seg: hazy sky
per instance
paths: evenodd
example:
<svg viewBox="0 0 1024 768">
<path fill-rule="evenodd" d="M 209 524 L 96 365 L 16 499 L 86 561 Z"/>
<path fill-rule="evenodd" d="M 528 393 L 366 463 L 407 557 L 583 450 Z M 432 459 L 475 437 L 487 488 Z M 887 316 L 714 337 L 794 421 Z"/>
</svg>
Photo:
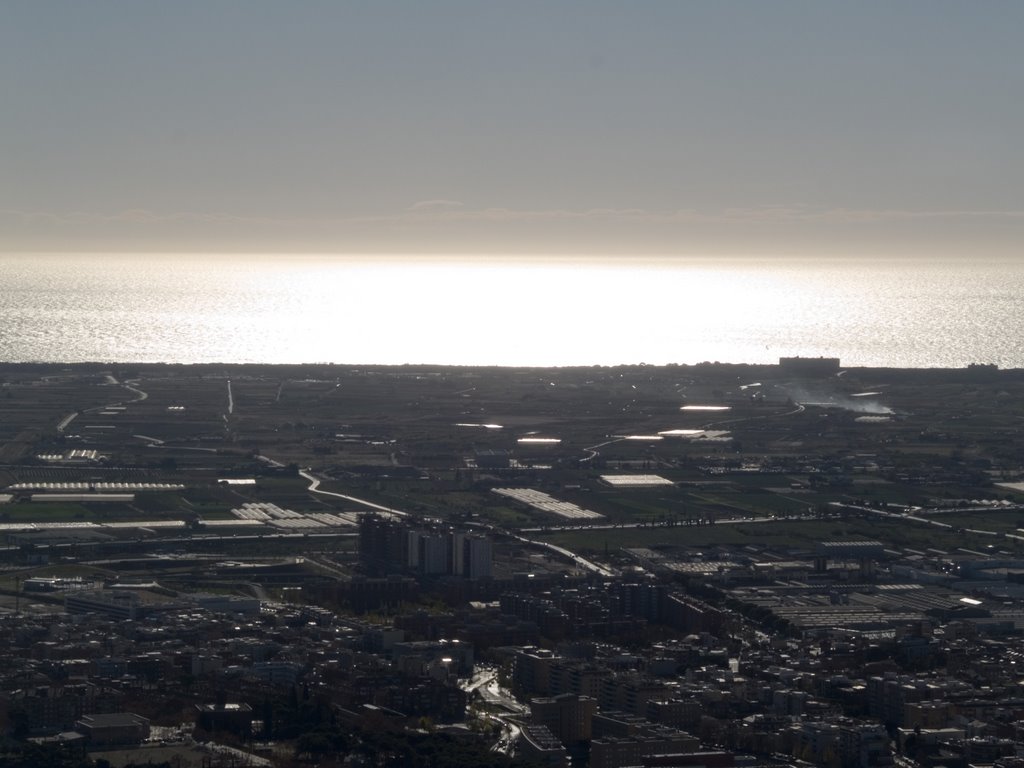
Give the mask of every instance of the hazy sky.
<svg viewBox="0 0 1024 768">
<path fill-rule="evenodd" d="M 1024 241 L 1024 3 L 926 0 L 698 1 L 419 0 L 362 2 L 285 0 L 6 0 L 0 14 L 0 250 L 223 250 L 244 251 L 742 254 L 893 253 L 1018 254 Z"/>
</svg>

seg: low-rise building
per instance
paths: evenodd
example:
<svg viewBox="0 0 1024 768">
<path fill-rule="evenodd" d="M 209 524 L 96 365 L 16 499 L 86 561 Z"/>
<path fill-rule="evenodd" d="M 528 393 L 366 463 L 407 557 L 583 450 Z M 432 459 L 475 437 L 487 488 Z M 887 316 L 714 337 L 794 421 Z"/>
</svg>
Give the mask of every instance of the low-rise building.
<svg viewBox="0 0 1024 768">
<path fill-rule="evenodd" d="M 90 746 L 125 745 L 140 743 L 148 738 L 150 733 L 150 722 L 147 718 L 131 713 L 110 713 L 108 714 L 85 715 L 75 723 L 75 730 L 84 735 Z"/>
</svg>

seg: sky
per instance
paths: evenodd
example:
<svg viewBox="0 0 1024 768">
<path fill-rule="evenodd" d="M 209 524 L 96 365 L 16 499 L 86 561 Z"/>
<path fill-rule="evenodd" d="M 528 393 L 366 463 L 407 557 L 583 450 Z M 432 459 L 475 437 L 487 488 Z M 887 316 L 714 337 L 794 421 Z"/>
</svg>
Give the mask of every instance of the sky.
<svg viewBox="0 0 1024 768">
<path fill-rule="evenodd" d="M 496 254 L 829 256 L 833 255 L 1020 256 L 1024 233 L 1024 58 L 1020 48 L 1024 2 L 777 0 L 771 2 L 552 0 L 363 2 L 299 0 L 6 0 L 0 14 L 0 252 L 77 251 Z"/>
</svg>

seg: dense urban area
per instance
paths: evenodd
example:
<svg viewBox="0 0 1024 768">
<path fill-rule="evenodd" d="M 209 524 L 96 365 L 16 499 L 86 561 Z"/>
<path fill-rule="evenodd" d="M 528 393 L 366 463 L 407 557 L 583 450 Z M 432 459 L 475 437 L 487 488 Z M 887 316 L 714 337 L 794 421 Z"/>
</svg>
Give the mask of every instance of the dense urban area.
<svg viewBox="0 0 1024 768">
<path fill-rule="evenodd" d="M 541 369 L 348 366 L 0 365 L 0 766 L 323 766 L 443 768 L 451 766 L 732 767 L 1024 767 L 1024 372 L 980 365 L 944 370 L 846 369 L 834 358 L 783 358 L 777 366 L 718 364 Z"/>
</svg>

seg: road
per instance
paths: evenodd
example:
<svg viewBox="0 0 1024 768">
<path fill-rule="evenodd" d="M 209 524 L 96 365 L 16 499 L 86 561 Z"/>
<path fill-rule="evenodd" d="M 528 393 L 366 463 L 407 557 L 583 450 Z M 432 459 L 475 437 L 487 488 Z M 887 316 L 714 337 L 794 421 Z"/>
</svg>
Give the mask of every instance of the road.
<svg viewBox="0 0 1024 768">
<path fill-rule="evenodd" d="M 908 513 L 895 513 L 868 507 L 837 502 L 832 502 L 828 506 L 871 514 L 888 519 L 915 522 L 934 526 L 939 528 L 986 536 L 998 537 L 1002 536 L 1024 542 L 1024 536 L 982 529 L 964 528 L 954 526 L 931 518 L 918 516 Z M 984 512 L 991 510 L 982 508 Z"/>
<path fill-rule="evenodd" d="M 123 387 L 131 392 L 135 393 L 137 397 L 129 401 L 120 401 L 104 405 L 86 409 L 82 412 L 74 412 L 65 417 L 56 427 L 57 432 L 63 434 L 66 428 L 82 413 L 87 413 L 95 411 L 100 411 L 112 407 L 116 407 L 133 402 L 139 402 L 148 398 L 148 393 L 127 384 L 119 381 L 113 376 L 108 374 L 106 378 L 109 384 Z"/>
<path fill-rule="evenodd" d="M 509 536 L 527 544 L 554 552 L 571 560 L 581 568 L 606 577 L 614 577 L 619 574 L 615 571 L 607 568 L 584 558 L 567 549 L 550 543 L 533 540 L 509 531 L 490 526 L 485 526 L 496 533 Z M 309 469 L 299 471 L 299 475 L 310 482 L 309 492 L 316 493 L 342 499 L 368 507 L 376 511 L 383 516 L 398 519 L 409 518 L 409 513 L 345 494 L 318 489 L 322 480 L 312 475 Z"/>
<path fill-rule="evenodd" d="M 550 543 L 530 539 L 509 531 L 502 531 L 502 533 L 522 542 L 536 547 L 549 550 L 569 559 L 582 569 L 605 577 L 612 578 L 619 575 L 617 571 L 607 568 L 580 556 L 568 549 Z"/>
<path fill-rule="evenodd" d="M 63 433 L 66 428 L 79 414 L 77 411 L 72 413 L 67 416 L 57 425 L 56 429 L 58 433 Z"/>
<path fill-rule="evenodd" d="M 367 500 L 340 493 L 321 490 L 319 488 L 321 480 L 313 475 L 307 469 L 299 471 L 299 475 L 311 483 L 308 489 L 309 492 L 339 498 L 371 508 L 386 517 L 390 517 L 398 519 L 409 517 L 409 513 L 404 512 L 393 508 L 384 506 Z M 278 463 L 274 462 L 278 466 L 282 466 Z"/>
<path fill-rule="evenodd" d="M 503 713 L 490 712 L 483 716 L 497 723 L 502 728 L 502 733 L 491 748 L 495 752 L 511 755 L 520 731 L 518 725 L 507 718 L 527 714 L 530 709 L 519 702 L 506 690 L 500 687 L 497 678 L 497 670 L 492 667 L 480 666 L 471 678 L 460 682 L 460 687 L 469 695 L 477 694 L 489 708 L 504 710 Z"/>
<path fill-rule="evenodd" d="M 505 689 L 500 687 L 497 677 L 497 671 L 494 667 L 478 666 L 472 677 L 460 682 L 460 687 L 468 694 L 478 693 L 486 704 L 503 709 L 510 713 L 523 714 L 529 712 L 528 707 L 520 703 Z"/>
<path fill-rule="evenodd" d="M 538 528 L 523 528 L 518 530 L 523 533 L 543 533 L 586 530 L 588 531 L 626 529 L 672 527 L 693 527 L 700 524 L 679 522 L 671 526 L 664 523 L 638 522 L 634 523 L 610 523 L 590 525 L 550 525 Z M 778 517 L 743 517 L 739 518 L 715 519 L 713 525 L 730 524 L 765 523 L 782 521 L 790 518 Z"/>
</svg>

